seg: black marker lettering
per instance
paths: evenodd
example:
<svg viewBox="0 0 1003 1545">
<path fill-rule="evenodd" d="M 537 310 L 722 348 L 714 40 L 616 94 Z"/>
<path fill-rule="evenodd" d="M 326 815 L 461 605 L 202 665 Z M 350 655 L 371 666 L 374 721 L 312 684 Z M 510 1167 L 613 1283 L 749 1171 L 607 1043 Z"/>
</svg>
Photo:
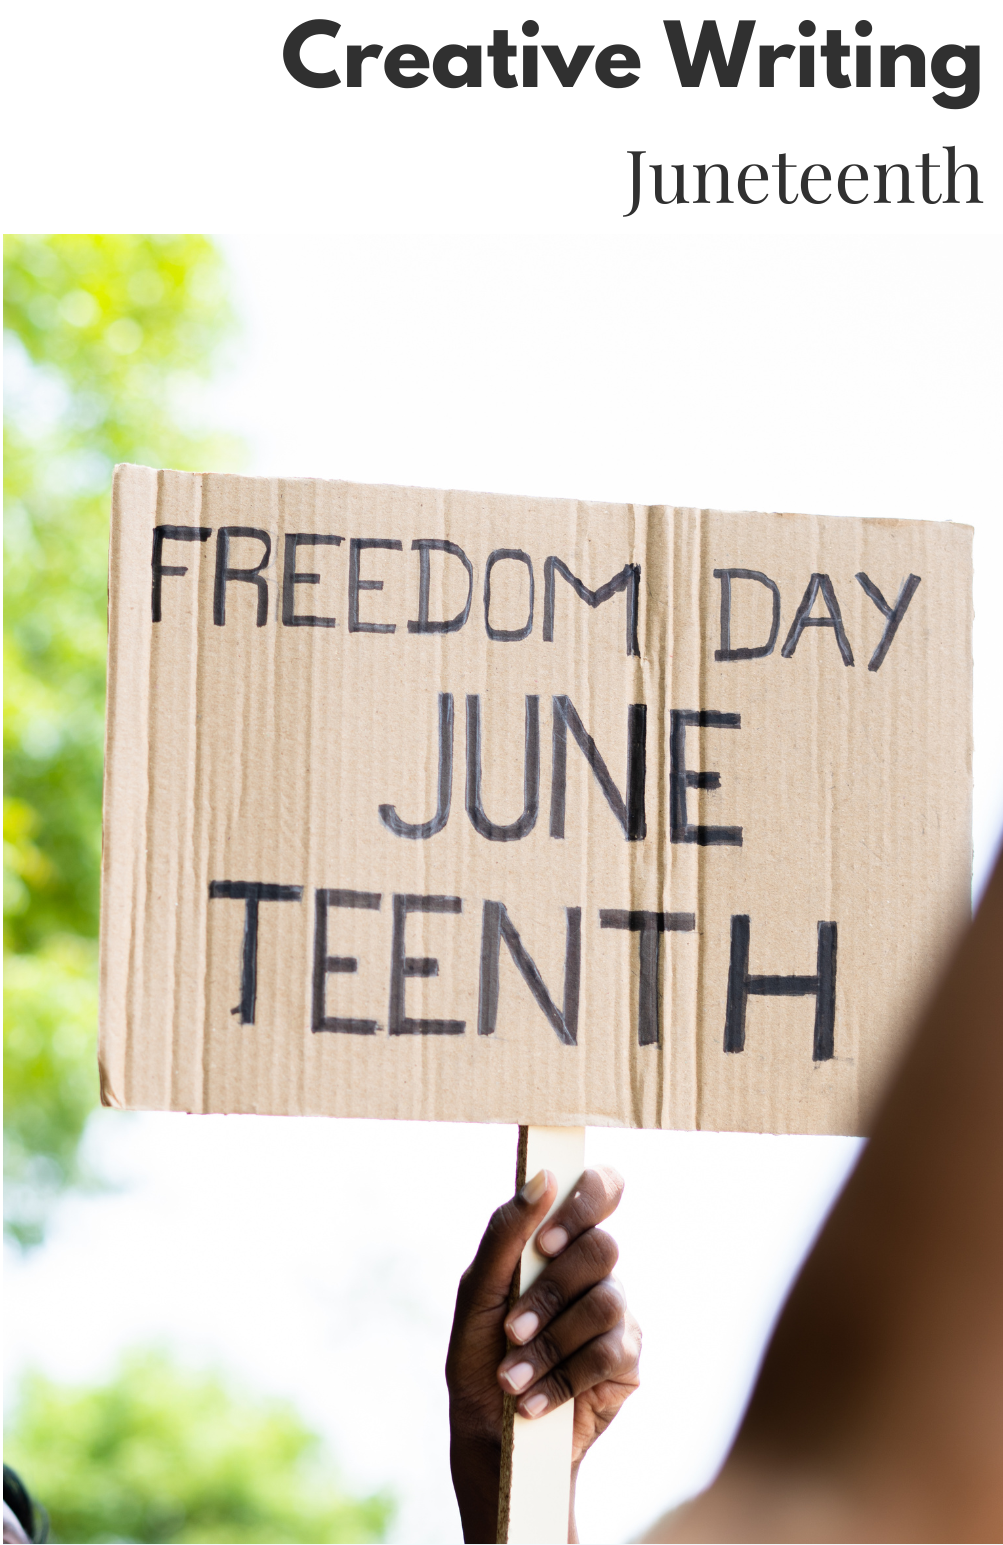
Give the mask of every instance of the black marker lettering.
<svg viewBox="0 0 1003 1545">
<path fill-rule="evenodd" d="M 910 573 L 903 583 L 894 606 L 889 606 L 882 593 L 864 572 L 858 572 L 855 577 L 868 596 L 886 619 L 885 629 L 868 665 L 868 670 L 874 672 L 878 671 L 887 654 L 893 639 L 915 592 L 921 581 L 921 577 Z"/>
<path fill-rule="evenodd" d="M 240 1003 L 230 1012 L 239 1016 L 240 1024 L 254 1024 L 255 1017 L 257 970 L 258 915 L 260 902 L 302 901 L 303 886 L 220 880 L 209 882 L 209 899 L 236 899 L 245 901 L 245 919 L 242 950 Z"/>
<path fill-rule="evenodd" d="M 560 574 L 572 588 L 575 594 L 593 610 L 621 591 L 626 591 L 626 654 L 639 657 L 638 623 L 640 580 L 640 565 L 629 564 L 609 581 L 592 590 L 576 577 L 562 560 L 550 555 L 543 566 L 545 582 L 543 636 L 544 642 L 553 642 L 554 632 L 556 575 Z"/>
<path fill-rule="evenodd" d="M 462 1034 L 465 1029 L 465 1021 L 441 1019 L 412 1019 L 405 1015 L 405 986 L 407 977 L 432 977 L 439 975 L 439 963 L 435 957 L 410 957 L 406 955 L 405 932 L 407 915 L 412 912 L 433 913 L 462 913 L 462 900 L 458 897 L 435 895 L 395 895 L 393 899 L 393 926 L 388 1031 L 391 1035 L 414 1034 Z"/>
<path fill-rule="evenodd" d="M 466 554 L 456 543 L 441 539 L 415 539 L 411 545 L 411 551 L 419 551 L 420 565 L 419 588 L 419 615 L 417 620 L 409 620 L 407 625 L 409 633 L 428 634 L 447 634 L 460 630 L 468 619 L 473 593 L 473 566 Z M 468 578 L 468 595 L 463 609 L 454 618 L 443 621 L 429 620 L 430 567 L 430 551 L 443 552 L 459 559 L 466 570 Z"/>
<path fill-rule="evenodd" d="M 721 581 L 720 629 L 721 636 L 720 648 L 715 651 L 715 661 L 729 661 L 748 660 L 770 656 L 773 651 L 779 631 L 781 602 L 779 589 L 775 582 L 762 572 L 739 568 L 722 569 L 714 568 L 713 575 Z M 771 630 L 766 644 L 759 646 L 733 648 L 731 644 L 731 586 L 734 579 L 753 580 L 771 590 L 773 604 Z"/>
<path fill-rule="evenodd" d="M 361 579 L 359 569 L 361 551 L 375 549 L 402 551 L 402 541 L 395 539 L 365 538 L 350 538 L 348 621 L 349 632 L 381 633 L 395 633 L 395 624 L 364 622 L 359 620 L 359 593 L 366 591 L 383 591 L 384 580 Z"/>
<path fill-rule="evenodd" d="M 621 796 L 594 741 L 585 728 L 569 697 L 563 695 L 553 697 L 553 754 L 550 819 L 550 836 L 563 839 L 565 832 L 567 734 L 568 728 L 593 773 L 611 810 L 618 821 L 627 841 L 640 841 L 646 837 L 645 803 L 646 749 L 646 704 L 629 705 L 627 711 L 627 773 L 626 800 Z"/>
<path fill-rule="evenodd" d="M 629 910 L 600 909 L 600 928 L 635 931 L 639 936 L 639 975 L 637 1021 L 637 1039 L 639 1045 L 660 1045 L 658 974 L 661 934 L 667 931 L 695 931 L 695 915 L 691 913 L 665 913 Z"/>
<path fill-rule="evenodd" d="M 529 636 L 532 630 L 534 611 L 534 597 L 535 591 L 533 565 L 529 555 L 522 550 L 505 548 L 493 551 L 489 556 L 485 567 L 484 590 L 484 607 L 485 625 L 488 637 L 493 640 L 502 641 L 519 641 Z M 509 630 L 494 628 L 490 622 L 490 596 L 491 574 L 494 564 L 504 560 L 513 560 L 523 562 L 528 569 L 529 581 L 529 601 L 527 622 L 522 628 Z"/>
<path fill-rule="evenodd" d="M 792 658 L 805 627 L 827 627 L 833 629 L 842 659 L 845 666 L 854 666 L 852 650 L 844 629 L 840 610 L 830 578 L 827 574 L 814 573 L 799 605 L 781 653 L 783 658 Z M 810 617 L 811 608 L 820 592 L 829 614 L 825 617 Z"/>
<path fill-rule="evenodd" d="M 159 623 L 162 619 L 162 576 L 181 577 L 187 573 L 187 566 L 175 565 L 166 565 L 162 563 L 163 544 L 165 540 L 206 542 L 211 534 L 212 528 L 170 525 L 161 525 L 154 528 L 152 556 L 152 622 Z"/>
<path fill-rule="evenodd" d="M 268 585 L 261 572 L 269 564 L 271 552 L 271 538 L 267 532 L 258 528 L 239 526 L 227 526 L 218 529 L 214 590 L 214 625 L 225 626 L 226 588 L 227 582 L 238 581 L 253 584 L 257 589 L 257 606 L 256 625 L 261 628 L 267 622 L 268 606 Z M 231 568 L 229 562 L 229 544 L 232 537 L 254 538 L 264 544 L 264 555 L 254 568 Z"/>
<path fill-rule="evenodd" d="M 564 979 L 563 1012 L 557 1009 L 535 963 L 526 950 L 502 902 L 485 901 L 483 907 L 478 1019 L 478 1034 L 484 1035 L 494 1034 L 497 1025 L 500 967 L 500 943 L 504 940 L 514 963 L 530 990 L 534 999 L 562 1043 L 576 1046 L 581 973 L 581 908 L 566 907 L 566 946 Z"/>
<path fill-rule="evenodd" d="M 720 774 L 715 771 L 692 771 L 686 768 L 686 727 L 707 728 L 741 728 L 741 716 L 736 713 L 726 713 L 710 710 L 670 710 L 670 841 L 678 843 L 693 843 L 699 845 L 743 845 L 742 827 L 690 825 L 688 821 L 687 792 L 689 788 L 713 790 L 720 788 Z"/>
<path fill-rule="evenodd" d="M 288 533 L 284 539 L 284 560 L 282 590 L 282 621 L 284 626 L 336 627 L 336 621 L 334 617 L 295 614 L 295 584 L 319 584 L 321 576 L 314 572 L 296 572 L 296 550 L 301 545 L 323 545 L 340 546 L 343 540 L 342 536 L 308 533 Z"/>
<path fill-rule="evenodd" d="M 389 804 L 381 804 L 378 808 L 381 821 L 395 836 L 418 840 L 428 839 L 442 831 L 446 825 L 450 814 L 453 748 L 453 698 L 451 693 L 440 693 L 438 699 L 439 708 L 438 725 L 439 750 L 438 755 L 438 789 L 436 814 L 424 823 L 408 823 L 397 815 L 395 807 Z"/>
<path fill-rule="evenodd" d="M 466 775 L 466 810 L 474 829 L 487 840 L 504 842 L 519 840 L 529 834 L 535 826 L 539 809 L 540 755 L 539 748 L 539 697 L 527 694 L 525 701 L 524 806 L 523 814 L 510 825 L 496 825 L 485 816 L 481 800 L 481 736 L 480 699 L 478 695 L 467 695 L 466 702 L 467 760 Z"/>
<path fill-rule="evenodd" d="M 814 976 L 784 976 L 750 975 L 749 968 L 750 920 L 749 915 L 736 915 L 731 918 L 731 941 L 724 1043 L 725 1053 L 739 1053 L 744 1050 L 747 999 L 750 994 L 781 997 L 816 996 L 813 1047 L 813 1061 L 832 1060 L 834 1054 L 834 1031 L 837 942 L 837 924 L 820 920 L 817 925 L 817 970 Z"/>
<path fill-rule="evenodd" d="M 328 1031 L 355 1034 L 374 1034 L 379 1027 L 377 1021 L 350 1017 L 328 1016 L 326 1006 L 326 979 L 329 974 L 342 973 L 355 974 L 358 969 L 358 958 L 331 956 L 327 953 L 327 916 L 329 907 L 380 909 L 381 894 L 339 889 L 316 889 L 315 894 L 315 931 L 312 988 L 312 1009 L 311 1028 L 313 1032 Z"/>
</svg>

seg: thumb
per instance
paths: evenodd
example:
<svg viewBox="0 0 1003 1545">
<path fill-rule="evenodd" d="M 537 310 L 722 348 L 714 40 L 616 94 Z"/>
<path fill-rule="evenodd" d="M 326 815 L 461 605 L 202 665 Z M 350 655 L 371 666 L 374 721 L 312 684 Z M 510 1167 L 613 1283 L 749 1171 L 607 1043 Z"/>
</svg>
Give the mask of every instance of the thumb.
<svg viewBox="0 0 1003 1545">
<path fill-rule="evenodd" d="M 556 1177 L 549 1170 L 543 1169 L 530 1179 L 512 1199 L 501 1206 L 492 1214 L 473 1261 L 466 1274 L 468 1288 L 474 1295 L 496 1303 L 506 1298 L 523 1249 L 545 1217 L 557 1191 Z"/>
</svg>

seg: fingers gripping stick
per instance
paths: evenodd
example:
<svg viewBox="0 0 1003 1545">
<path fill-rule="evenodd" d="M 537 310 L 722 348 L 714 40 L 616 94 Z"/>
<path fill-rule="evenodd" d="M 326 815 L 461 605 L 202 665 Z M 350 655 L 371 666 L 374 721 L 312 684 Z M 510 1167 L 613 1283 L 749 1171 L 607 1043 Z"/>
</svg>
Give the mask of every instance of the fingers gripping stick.
<svg viewBox="0 0 1003 1545">
<path fill-rule="evenodd" d="M 533 1421 L 516 1413 L 514 1400 L 507 1396 L 499 1498 L 498 1541 L 505 1545 L 564 1545 L 568 1538 L 574 1400 L 569 1401 Z M 520 1127 L 516 1188 L 545 1167 L 557 1177 L 558 1189 L 548 1217 L 564 1202 L 581 1177 L 584 1166 L 585 1128 Z M 522 1253 L 518 1291 L 524 1293 L 548 1262 L 535 1249 L 535 1235 Z"/>
</svg>

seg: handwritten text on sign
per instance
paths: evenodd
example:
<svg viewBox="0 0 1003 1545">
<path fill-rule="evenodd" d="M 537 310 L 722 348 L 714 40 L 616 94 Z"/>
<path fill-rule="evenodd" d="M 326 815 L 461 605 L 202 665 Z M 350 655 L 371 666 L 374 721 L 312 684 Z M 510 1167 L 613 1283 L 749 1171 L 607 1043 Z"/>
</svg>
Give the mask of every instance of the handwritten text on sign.
<svg viewBox="0 0 1003 1545">
<path fill-rule="evenodd" d="M 138 992 L 173 1047 L 189 1033 L 201 1049 L 182 1098 L 159 1087 L 154 1103 L 545 1121 L 579 1119 L 854 1131 L 893 1052 L 896 1026 L 938 917 L 957 906 L 967 851 L 968 533 L 952 526 L 596 506 L 329 484 L 125 472 L 121 474 L 113 554 L 113 643 L 147 693 L 146 737 L 162 771 L 147 790 L 108 783 L 130 807 L 148 800 L 146 868 L 171 890 L 187 968 L 152 928 L 119 974 L 127 999 Z M 156 993 L 166 961 L 173 960 L 173 994 Z M 902 882 L 934 866 L 933 891 Z M 393 1053 L 396 1037 L 423 1042 L 425 1051 Z M 121 877 L 136 916 L 135 866 Z M 126 1001 L 116 1036 L 135 1039 Z M 691 936 L 685 948 L 662 950 L 665 934 Z M 199 1032 L 178 1016 L 189 999 Z M 488 1063 L 472 1048 L 492 1037 Z"/>
</svg>

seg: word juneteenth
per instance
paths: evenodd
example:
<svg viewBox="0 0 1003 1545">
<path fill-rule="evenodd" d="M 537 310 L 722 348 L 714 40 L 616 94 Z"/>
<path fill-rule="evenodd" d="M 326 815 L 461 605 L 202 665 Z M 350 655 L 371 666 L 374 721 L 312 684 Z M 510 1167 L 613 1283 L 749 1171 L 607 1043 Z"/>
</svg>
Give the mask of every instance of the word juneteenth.
<svg viewBox="0 0 1003 1545">
<path fill-rule="evenodd" d="M 633 216 L 642 205 L 763 204 L 772 198 L 787 206 L 800 202 L 816 207 L 836 199 L 847 204 L 980 204 L 978 170 L 972 163 L 958 162 L 955 145 L 943 147 L 947 159 L 935 161 L 928 151 L 913 166 L 899 161 L 868 166 L 852 162 L 836 170 L 822 163 L 796 164 L 783 152 L 771 164 L 748 163 L 736 171 L 722 163 L 670 164 L 646 161 L 646 150 L 630 151 L 631 203 L 623 218 Z"/>
</svg>

